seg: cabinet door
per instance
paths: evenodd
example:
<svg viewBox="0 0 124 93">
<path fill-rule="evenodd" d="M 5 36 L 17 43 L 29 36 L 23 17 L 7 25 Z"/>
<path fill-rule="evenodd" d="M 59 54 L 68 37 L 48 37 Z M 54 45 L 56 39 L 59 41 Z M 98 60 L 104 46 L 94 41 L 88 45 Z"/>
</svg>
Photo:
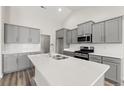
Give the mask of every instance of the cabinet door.
<svg viewBox="0 0 124 93">
<path fill-rule="evenodd" d="M 18 57 L 18 70 L 22 70 L 26 69 L 30 67 L 30 61 L 26 54 L 19 54 Z"/>
<path fill-rule="evenodd" d="M 40 30 L 36 29 L 30 29 L 30 42 L 34 44 L 40 43 Z"/>
<path fill-rule="evenodd" d="M 19 30 L 19 43 L 29 43 L 29 28 L 25 27 L 21 27 L 20 25 Z"/>
<path fill-rule="evenodd" d="M 83 34 L 91 34 L 92 32 L 92 26 L 93 22 L 87 22 L 83 24 Z"/>
<path fill-rule="evenodd" d="M 56 37 L 59 38 L 64 37 L 64 29 L 63 29 L 56 31 Z"/>
<path fill-rule="evenodd" d="M 4 69 L 3 67 L 4 71 L 2 72 L 6 73 L 10 73 L 13 72 L 18 71 L 17 62 L 17 54 L 5 54 L 4 57 Z"/>
<path fill-rule="evenodd" d="M 78 25 L 77 31 L 79 32 L 76 34 L 81 35 L 83 34 L 83 31 L 84 25 L 80 24 L 81 25 Z"/>
<path fill-rule="evenodd" d="M 110 67 L 110 69 L 106 72 L 105 77 L 106 78 L 111 79 L 109 80 L 117 81 L 117 71 L 118 67 L 117 69 L 117 64 L 111 62 L 103 61 L 103 63 L 109 65 Z"/>
<path fill-rule="evenodd" d="M 77 29 L 73 29 L 75 30 L 72 30 L 72 44 L 76 44 L 77 42 Z"/>
<path fill-rule="evenodd" d="M 110 43 L 117 43 L 122 42 L 122 18 L 120 17 L 118 18 L 112 19 L 105 22 L 105 42 Z"/>
<path fill-rule="evenodd" d="M 17 43 L 18 39 L 17 41 L 18 37 L 18 26 L 7 24 L 5 24 L 4 27 L 4 42 L 7 43 Z"/>
<path fill-rule="evenodd" d="M 67 31 L 67 44 L 71 44 L 72 40 L 72 31 Z"/>
<path fill-rule="evenodd" d="M 100 23 L 93 24 L 93 26 L 92 39 L 93 43 L 104 43 L 104 30 L 105 32 L 104 26 L 104 22 L 100 22 Z"/>
</svg>

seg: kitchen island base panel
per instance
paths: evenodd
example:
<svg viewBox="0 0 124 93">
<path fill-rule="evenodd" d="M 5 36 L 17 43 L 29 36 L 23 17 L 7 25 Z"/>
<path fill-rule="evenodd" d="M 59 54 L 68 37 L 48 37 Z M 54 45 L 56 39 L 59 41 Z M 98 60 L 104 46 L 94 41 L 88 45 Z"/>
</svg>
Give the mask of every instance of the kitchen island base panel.
<svg viewBox="0 0 124 93">
<path fill-rule="evenodd" d="M 37 86 L 49 86 L 49 84 L 41 74 L 35 67 L 35 75 L 34 79 L 36 83 Z"/>
<path fill-rule="evenodd" d="M 50 86 L 50 85 L 47 81 L 46 79 L 45 81 L 45 79 L 41 73 L 35 68 L 35 77 L 34 78 L 37 86 Z M 94 84 L 92 85 L 94 86 L 104 86 L 104 75 Z M 64 86 L 63 84 L 62 86 Z M 61 86 L 61 85 L 60 84 L 60 86 Z M 71 86 L 71 85 L 70 84 L 70 86 Z"/>
</svg>

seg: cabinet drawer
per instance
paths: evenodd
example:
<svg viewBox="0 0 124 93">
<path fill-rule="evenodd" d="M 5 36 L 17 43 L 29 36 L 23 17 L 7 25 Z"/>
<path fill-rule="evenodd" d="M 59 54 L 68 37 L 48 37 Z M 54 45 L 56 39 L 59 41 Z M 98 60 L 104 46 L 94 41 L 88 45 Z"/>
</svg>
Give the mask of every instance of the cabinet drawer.
<svg viewBox="0 0 124 93">
<path fill-rule="evenodd" d="M 106 61 L 115 63 L 120 64 L 121 60 L 122 59 L 117 58 L 107 57 L 103 57 L 103 61 Z"/>
<path fill-rule="evenodd" d="M 98 63 L 102 63 L 102 60 L 91 58 L 89 58 L 89 61 L 97 62 Z"/>
<path fill-rule="evenodd" d="M 67 51 L 63 51 L 63 54 L 69 56 L 74 56 L 74 52 Z"/>
<path fill-rule="evenodd" d="M 93 59 L 100 60 L 102 59 L 102 57 L 97 55 L 91 55 L 90 53 L 89 58 L 89 59 Z"/>
</svg>

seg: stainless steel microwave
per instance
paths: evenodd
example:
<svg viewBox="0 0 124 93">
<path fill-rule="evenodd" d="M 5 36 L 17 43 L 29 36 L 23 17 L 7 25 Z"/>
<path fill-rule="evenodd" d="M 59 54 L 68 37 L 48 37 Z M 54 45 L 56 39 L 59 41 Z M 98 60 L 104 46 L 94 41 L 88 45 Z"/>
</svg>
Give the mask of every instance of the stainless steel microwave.
<svg viewBox="0 0 124 93">
<path fill-rule="evenodd" d="M 83 34 L 85 35 L 78 36 L 77 39 L 78 42 L 84 42 L 88 43 L 92 42 L 92 34 Z"/>
</svg>

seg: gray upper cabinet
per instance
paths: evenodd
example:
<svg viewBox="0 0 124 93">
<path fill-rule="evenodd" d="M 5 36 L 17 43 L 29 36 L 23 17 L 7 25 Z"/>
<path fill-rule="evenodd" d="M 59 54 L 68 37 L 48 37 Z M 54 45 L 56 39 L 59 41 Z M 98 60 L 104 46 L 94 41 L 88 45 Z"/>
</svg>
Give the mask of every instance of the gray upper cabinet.
<svg viewBox="0 0 124 93">
<path fill-rule="evenodd" d="M 4 42 L 7 43 L 16 43 L 18 40 L 18 27 L 14 25 L 5 24 L 4 27 L 4 36 L 5 34 L 4 38 Z"/>
<path fill-rule="evenodd" d="M 38 44 L 36 43 L 40 43 L 40 30 L 38 29 L 30 29 L 30 39 L 29 39 L 31 43 Z"/>
<path fill-rule="evenodd" d="M 56 37 L 59 38 L 64 37 L 64 29 L 59 29 L 61 30 L 56 31 Z"/>
<path fill-rule="evenodd" d="M 76 44 L 77 42 L 77 29 L 73 29 L 72 32 L 72 44 Z"/>
<path fill-rule="evenodd" d="M 22 43 L 29 43 L 29 28 L 25 27 L 19 27 L 19 38 L 18 36 L 19 40 L 18 38 L 19 41 L 17 42 Z"/>
<path fill-rule="evenodd" d="M 100 22 L 98 23 L 93 24 L 93 28 L 92 37 L 92 42 L 95 43 L 104 43 L 104 38 L 105 40 L 104 35 L 105 28 L 104 30 L 105 26 L 104 22 Z"/>
<path fill-rule="evenodd" d="M 17 71 L 18 67 L 17 64 L 18 66 L 17 61 L 17 54 L 11 54 L 13 55 L 9 54 L 7 54 L 3 56 L 4 58 L 4 67 L 3 72 L 5 73 L 9 73 Z"/>
<path fill-rule="evenodd" d="M 18 26 L 9 24 L 5 24 L 4 27 L 5 31 L 4 29 L 4 42 L 7 43 L 28 43 L 39 44 L 40 42 L 40 30 L 38 29 L 31 28 L 22 26 Z"/>
<path fill-rule="evenodd" d="M 78 25 L 77 31 L 78 31 L 77 35 L 82 35 L 83 33 L 83 25 L 79 24 L 81 25 Z"/>
<path fill-rule="evenodd" d="M 122 41 L 122 17 L 117 17 L 119 18 L 116 18 L 105 21 L 105 42 L 108 43 L 121 43 Z"/>
<path fill-rule="evenodd" d="M 92 24 L 95 22 L 89 21 L 78 25 L 78 30 L 77 28 L 78 32 L 78 35 L 87 34 L 91 34 L 92 32 Z"/>
<path fill-rule="evenodd" d="M 92 26 L 93 22 L 92 21 L 88 21 L 90 22 L 85 22 L 87 23 L 83 24 L 84 25 L 83 28 L 83 34 L 91 34 L 92 32 Z"/>
<path fill-rule="evenodd" d="M 71 44 L 72 42 L 72 31 L 70 30 L 68 31 L 67 32 L 67 44 Z"/>
</svg>

